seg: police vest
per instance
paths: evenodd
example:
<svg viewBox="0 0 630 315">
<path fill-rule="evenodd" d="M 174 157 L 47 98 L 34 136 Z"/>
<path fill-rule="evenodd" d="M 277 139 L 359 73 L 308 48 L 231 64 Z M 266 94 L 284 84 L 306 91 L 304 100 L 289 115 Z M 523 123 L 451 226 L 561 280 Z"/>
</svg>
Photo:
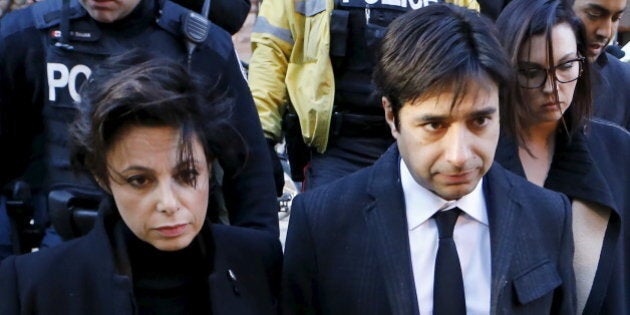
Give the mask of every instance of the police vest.
<svg viewBox="0 0 630 315">
<path fill-rule="evenodd" d="M 375 55 L 379 42 L 385 35 L 388 25 L 397 17 L 408 11 L 417 9 L 435 2 L 443 2 L 438 0 L 335 0 L 335 6 L 331 18 L 331 43 L 330 54 L 334 69 L 336 85 L 335 98 L 335 110 L 345 112 L 374 115 L 382 115 L 382 110 L 380 97 L 374 93 L 375 88 L 371 82 L 372 71 L 375 64 Z"/>
<path fill-rule="evenodd" d="M 181 26 L 182 17 L 191 11 L 170 1 L 143 0 L 135 10 L 126 18 L 113 24 L 100 24 L 93 20 L 76 0 L 72 0 L 66 8 L 60 7 L 60 1 L 45 1 L 37 5 L 33 10 L 36 27 L 41 31 L 45 56 L 46 71 L 45 76 L 46 85 L 43 112 L 45 131 L 46 190 L 61 190 L 70 191 L 75 194 L 89 196 L 100 195 L 101 191 L 88 174 L 78 174 L 70 168 L 69 135 L 68 131 L 77 114 L 80 97 L 80 87 L 90 76 L 94 68 L 107 57 L 138 47 L 185 63 L 188 58 Z M 217 32 L 227 33 L 218 27 L 213 27 L 207 39 L 197 47 L 196 51 L 204 50 L 207 58 L 208 51 L 215 55 L 218 63 L 232 54 L 231 43 L 225 43 L 225 35 L 212 33 Z M 210 65 L 195 53 L 192 60 L 199 73 L 208 73 L 207 77 L 217 72 L 217 65 Z"/>
</svg>

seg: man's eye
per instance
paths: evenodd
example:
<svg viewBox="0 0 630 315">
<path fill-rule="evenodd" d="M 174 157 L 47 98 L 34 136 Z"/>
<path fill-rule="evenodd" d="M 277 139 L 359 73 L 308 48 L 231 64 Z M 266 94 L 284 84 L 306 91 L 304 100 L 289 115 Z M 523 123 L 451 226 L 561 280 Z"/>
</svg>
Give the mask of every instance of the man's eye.
<svg viewBox="0 0 630 315">
<path fill-rule="evenodd" d="M 425 123 L 423 126 L 423 128 L 431 132 L 434 132 L 444 128 L 445 126 L 445 124 L 441 122 L 428 122 L 430 123 Z"/>
<path fill-rule="evenodd" d="M 615 22 L 617 22 L 621 20 L 622 16 L 622 14 L 618 14 L 620 15 L 616 15 L 612 17 L 612 21 Z"/>
<path fill-rule="evenodd" d="M 585 12 L 588 18 L 594 19 L 598 18 L 602 16 L 602 13 L 598 11 L 590 10 L 586 10 Z"/>
<path fill-rule="evenodd" d="M 485 126 L 490 122 L 490 118 L 488 117 L 476 117 L 473 122 L 477 127 L 481 127 Z"/>
</svg>

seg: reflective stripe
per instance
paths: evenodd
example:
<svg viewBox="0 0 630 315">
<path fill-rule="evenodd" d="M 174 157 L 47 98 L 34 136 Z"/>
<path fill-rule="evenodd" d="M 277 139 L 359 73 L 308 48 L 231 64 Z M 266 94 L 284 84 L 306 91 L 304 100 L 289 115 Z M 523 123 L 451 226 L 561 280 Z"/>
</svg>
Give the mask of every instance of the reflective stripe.
<svg viewBox="0 0 630 315">
<path fill-rule="evenodd" d="M 295 6 L 295 11 L 302 14 L 306 16 L 312 16 L 317 14 L 326 10 L 326 0 L 299 0 L 301 1 L 296 1 Z"/>
<path fill-rule="evenodd" d="M 255 33 L 268 33 L 292 45 L 294 44 L 294 40 L 293 40 L 291 32 L 289 30 L 274 26 L 270 24 L 266 18 L 262 16 L 258 16 L 253 31 Z"/>
</svg>

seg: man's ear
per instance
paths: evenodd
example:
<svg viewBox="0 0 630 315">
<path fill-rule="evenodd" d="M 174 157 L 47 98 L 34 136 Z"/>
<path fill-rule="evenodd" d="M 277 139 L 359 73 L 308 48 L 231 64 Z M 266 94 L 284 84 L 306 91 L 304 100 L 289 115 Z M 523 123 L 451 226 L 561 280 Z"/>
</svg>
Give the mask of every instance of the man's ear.
<svg viewBox="0 0 630 315">
<path fill-rule="evenodd" d="M 390 128 L 391 133 L 394 138 L 397 139 L 398 135 L 395 118 L 391 104 L 389 100 L 386 96 L 382 96 L 382 104 L 385 114 L 385 118 Z"/>
</svg>

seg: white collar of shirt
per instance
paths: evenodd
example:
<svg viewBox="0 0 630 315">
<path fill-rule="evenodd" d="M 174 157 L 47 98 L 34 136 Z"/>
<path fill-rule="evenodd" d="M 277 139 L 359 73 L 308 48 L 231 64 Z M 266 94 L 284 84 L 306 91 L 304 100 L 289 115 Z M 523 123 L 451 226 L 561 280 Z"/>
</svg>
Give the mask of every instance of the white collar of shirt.
<svg viewBox="0 0 630 315">
<path fill-rule="evenodd" d="M 488 222 L 485 199 L 483 193 L 483 177 L 472 192 L 457 200 L 449 201 L 443 199 L 416 182 L 402 158 L 401 157 L 400 162 L 401 183 L 404 195 L 408 226 L 410 231 L 415 229 L 434 215 L 438 211 L 451 209 L 457 207 L 473 219 L 487 226 Z"/>
</svg>

